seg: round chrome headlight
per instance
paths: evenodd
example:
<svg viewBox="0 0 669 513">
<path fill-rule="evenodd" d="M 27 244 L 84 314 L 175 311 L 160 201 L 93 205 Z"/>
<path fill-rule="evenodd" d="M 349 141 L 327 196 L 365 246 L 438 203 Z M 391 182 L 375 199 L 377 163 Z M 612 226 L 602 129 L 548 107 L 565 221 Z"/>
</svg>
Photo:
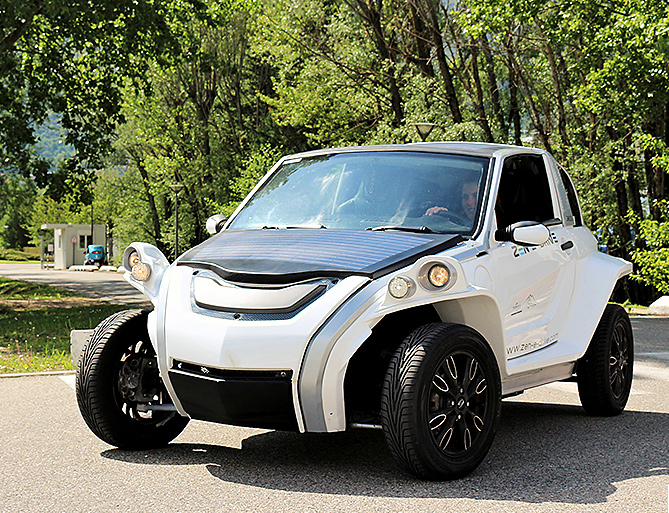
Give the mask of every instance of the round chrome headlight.
<svg viewBox="0 0 669 513">
<path fill-rule="evenodd" d="M 443 292 L 453 286 L 457 277 L 456 270 L 449 264 L 444 262 L 428 261 L 422 265 L 419 272 L 418 281 L 425 290 L 433 292 Z"/>
<path fill-rule="evenodd" d="M 451 278 L 451 273 L 448 267 L 444 265 L 440 264 L 435 264 L 429 269 L 427 274 L 428 280 L 432 286 L 438 288 L 442 288 L 448 284 Z"/>
<path fill-rule="evenodd" d="M 414 286 L 413 281 L 407 278 L 401 276 L 397 276 L 390 280 L 388 286 L 388 290 L 391 296 L 397 299 L 401 299 L 408 296 L 413 292 Z"/>
<path fill-rule="evenodd" d="M 132 267 L 131 274 L 134 279 L 138 281 L 147 281 L 151 274 L 151 269 L 149 265 L 141 261 L 136 263 Z M 130 260 L 132 258 L 131 254 Z"/>
</svg>

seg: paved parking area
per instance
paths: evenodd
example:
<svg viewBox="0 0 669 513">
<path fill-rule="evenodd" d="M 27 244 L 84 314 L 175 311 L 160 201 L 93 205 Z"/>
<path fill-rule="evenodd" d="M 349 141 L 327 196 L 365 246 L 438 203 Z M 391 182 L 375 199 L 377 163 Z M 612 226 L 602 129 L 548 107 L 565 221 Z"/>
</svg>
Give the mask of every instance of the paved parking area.
<svg viewBox="0 0 669 513">
<path fill-rule="evenodd" d="M 0 512 L 194 511 L 399 512 L 667 512 L 669 477 L 669 319 L 637 318 L 633 319 L 638 354 L 632 395 L 626 411 L 616 418 L 589 418 L 582 413 L 574 383 L 555 383 L 504 401 L 501 426 L 490 454 L 473 475 L 454 482 L 422 482 L 399 472 L 388 454 L 380 432 L 363 430 L 336 434 L 306 435 L 241 428 L 194 422 L 167 448 L 153 451 L 128 452 L 112 448 L 95 438 L 85 425 L 76 407 L 72 376 L 0 378 Z"/>
<path fill-rule="evenodd" d="M 121 273 L 97 271 L 77 271 L 45 269 L 40 269 L 40 264 L 0 264 L 0 276 L 29 282 L 54 286 L 106 301 L 134 306 L 145 307 L 151 305 L 146 297 L 125 281 Z"/>
</svg>

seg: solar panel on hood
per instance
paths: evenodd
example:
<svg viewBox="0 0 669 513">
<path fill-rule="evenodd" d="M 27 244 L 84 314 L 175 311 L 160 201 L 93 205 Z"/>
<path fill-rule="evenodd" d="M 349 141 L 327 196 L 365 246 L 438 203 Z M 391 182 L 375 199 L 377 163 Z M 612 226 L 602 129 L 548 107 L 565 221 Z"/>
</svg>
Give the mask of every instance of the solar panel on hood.
<svg viewBox="0 0 669 513">
<path fill-rule="evenodd" d="M 256 230 L 223 232 L 185 254 L 178 262 L 183 265 L 196 265 L 213 269 L 225 277 L 245 282 L 244 275 L 261 275 L 272 277 L 301 275 L 328 276 L 355 274 L 375 275 L 389 266 L 444 245 L 452 246 L 461 240 L 459 236 L 432 234 L 313 229 L 292 229 L 288 230 Z"/>
</svg>

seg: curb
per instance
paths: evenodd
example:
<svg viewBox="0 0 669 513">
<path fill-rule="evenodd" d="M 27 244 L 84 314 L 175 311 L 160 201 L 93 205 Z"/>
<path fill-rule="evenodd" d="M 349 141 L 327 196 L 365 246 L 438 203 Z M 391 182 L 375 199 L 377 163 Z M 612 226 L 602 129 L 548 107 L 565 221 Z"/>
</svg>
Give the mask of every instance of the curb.
<svg viewBox="0 0 669 513">
<path fill-rule="evenodd" d="M 0 374 L 0 379 L 5 378 L 37 377 L 42 376 L 50 376 L 69 375 L 73 375 L 77 372 L 73 370 L 67 371 L 50 371 L 44 372 L 24 373 L 20 373 Z"/>
</svg>

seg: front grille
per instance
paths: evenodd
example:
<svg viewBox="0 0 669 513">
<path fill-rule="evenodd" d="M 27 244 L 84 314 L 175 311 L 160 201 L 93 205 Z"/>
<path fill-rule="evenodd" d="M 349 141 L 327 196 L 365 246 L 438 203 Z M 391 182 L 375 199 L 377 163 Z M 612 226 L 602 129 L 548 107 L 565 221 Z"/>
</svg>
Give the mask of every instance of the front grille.
<svg viewBox="0 0 669 513">
<path fill-rule="evenodd" d="M 293 311 L 281 313 L 258 313 L 242 312 L 222 311 L 201 307 L 196 302 L 194 292 L 194 287 L 191 281 L 190 294 L 190 303 L 191 309 L 194 313 L 220 319 L 243 321 L 279 321 L 293 318 L 313 302 L 326 293 L 329 289 L 340 281 L 338 278 L 324 278 L 326 279 L 315 280 L 309 283 L 324 285 L 319 293 Z M 212 271 L 195 271 L 194 274 L 205 275 L 209 275 L 220 281 L 220 277 L 211 272 Z M 237 285 L 229 284 L 227 285 L 235 288 Z"/>
</svg>

